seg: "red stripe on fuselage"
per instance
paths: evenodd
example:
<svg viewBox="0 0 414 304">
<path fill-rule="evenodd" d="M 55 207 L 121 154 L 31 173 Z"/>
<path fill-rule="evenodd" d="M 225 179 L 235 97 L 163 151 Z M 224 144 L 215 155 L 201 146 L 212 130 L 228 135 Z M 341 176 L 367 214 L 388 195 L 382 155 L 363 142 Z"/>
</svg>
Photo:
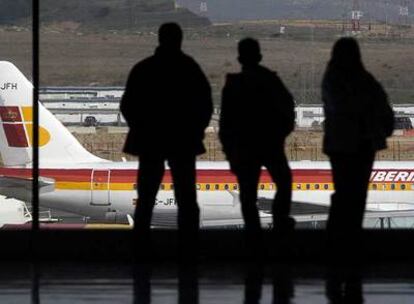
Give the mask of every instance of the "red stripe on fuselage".
<svg viewBox="0 0 414 304">
<path fill-rule="evenodd" d="M 40 169 L 40 176 L 54 179 L 58 182 L 62 181 L 69 182 L 90 182 L 93 169 Z M 293 182 L 298 183 L 328 183 L 332 181 L 330 170 L 293 170 Z M 228 170 L 197 170 L 197 183 L 237 183 L 236 177 Z M 110 171 L 110 183 L 136 183 L 137 175 L 137 170 L 131 169 L 115 169 Z M 26 169 L 0 168 L 0 175 L 17 177 L 30 178 L 31 176 L 31 169 Z M 260 180 L 261 183 L 269 183 L 273 182 L 267 171 L 263 171 Z M 164 173 L 163 183 L 171 183 L 173 182 L 171 174 L 169 170 Z M 105 170 L 96 170 L 100 172 Z"/>
<path fill-rule="evenodd" d="M 54 179 L 58 182 L 90 182 L 93 170 L 91 169 L 40 169 L 40 176 Z M 331 171 L 318 169 L 292 169 L 293 183 L 332 183 Z M 197 170 L 197 183 L 237 183 L 236 177 L 228 170 Z M 110 183 L 136 183 L 137 170 L 133 169 L 115 169 L 110 171 Z M 31 178 L 31 169 L 0 168 L 0 175 L 14 177 Z M 268 172 L 263 170 L 260 181 L 262 183 L 271 183 L 273 182 Z M 171 173 L 167 169 L 163 179 L 163 183 L 173 183 Z M 380 171 L 401 172 L 414 172 L 413 170 L 396 170 L 388 169 Z M 408 181 L 383 181 L 380 183 L 402 183 Z M 99 169 L 98 171 L 105 171 L 105 169 Z"/>
</svg>

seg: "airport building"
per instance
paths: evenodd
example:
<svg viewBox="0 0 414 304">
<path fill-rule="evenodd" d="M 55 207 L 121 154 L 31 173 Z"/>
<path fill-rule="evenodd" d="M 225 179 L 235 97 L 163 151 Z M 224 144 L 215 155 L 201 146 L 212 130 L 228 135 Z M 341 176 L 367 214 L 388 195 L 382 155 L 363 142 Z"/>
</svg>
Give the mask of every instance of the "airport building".
<svg viewBox="0 0 414 304">
<path fill-rule="evenodd" d="M 348 33 L 352 24 L 353 37 L 362 38 L 364 57 L 389 91 L 394 90 L 391 100 L 412 103 L 414 29 L 412 25 L 413 1 L 311 0 L 284 1 L 268 0 L 75 0 L 71 1 L 39 0 L 0 0 L 0 37 L 1 41 L 0 82 L 0 259 L 0 303 L 121 303 L 178 303 L 182 304 L 259 303 L 414 303 L 414 251 L 411 247 L 414 236 L 414 130 L 398 130 L 403 136 L 390 138 L 389 149 L 379 152 L 369 182 L 364 227 L 364 231 L 354 228 L 355 214 L 346 210 L 362 204 L 353 195 L 363 170 L 359 156 L 344 180 L 345 194 L 333 196 L 345 212 L 325 231 L 334 184 L 330 165 L 322 155 L 320 143 L 324 112 L 315 93 L 332 43 Z M 207 134 L 206 155 L 197 165 L 195 182 L 201 230 L 199 234 L 176 228 L 178 212 L 173 173 L 167 168 L 159 186 L 151 228 L 152 246 L 138 226 L 133 230 L 135 209 L 144 202 L 137 197 L 137 161 L 120 153 L 127 129 L 118 109 L 124 87 L 44 87 L 37 98 L 39 84 L 97 85 L 111 83 L 123 84 L 126 71 L 137 59 L 152 53 L 157 40 L 155 27 L 166 21 L 180 23 L 188 35 L 186 49 L 198 59 L 213 83 L 214 100 L 219 100 L 223 76 L 237 68 L 235 46 L 239 38 L 249 35 L 263 41 L 265 59 L 285 78 L 301 101 L 296 108 L 297 132 L 286 141 L 292 176 L 292 200 L 290 214 L 296 221 L 296 227 L 276 211 L 273 225 L 273 199 L 277 186 L 267 171 L 261 174 L 257 189 L 257 209 L 251 215 L 262 223 L 263 233 L 256 229 L 256 239 L 246 242 L 239 184 L 227 162 L 222 161 L 216 134 Z M 401 126 L 412 125 L 414 106 L 398 104 L 394 108 Z M 170 129 L 176 117 L 160 126 L 165 129 L 156 155 L 171 149 L 162 140 L 173 135 Z M 220 106 L 217 102 L 210 129 L 216 132 Z M 267 152 L 265 139 L 257 144 L 258 153 Z M 115 127 L 93 128 L 101 125 L 111 125 Z M 262 133 L 272 135 L 262 126 Z M 38 99 L 45 105 L 37 108 Z M 196 224 L 196 217 L 187 223 Z"/>
<path fill-rule="evenodd" d="M 43 103 L 60 121 L 66 125 L 85 125 L 83 126 L 113 125 L 118 126 L 125 125 L 125 121 L 119 112 L 119 103 L 123 93 L 124 87 L 45 87 L 40 90 L 40 99 Z M 321 128 L 324 118 L 323 107 L 319 104 L 298 104 L 295 109 L 296 115 L 296 126 L 299 128 Z M 393 107 L 398 121 L 400 121 L 400 129 L 411 129 L 414 124 L 414 105 L 410 104 L 397 104 Z M 218 106 L 215 110 L 215 114 L 219 114 Z"/>
<path fill-rule="evenodd" d="M 41 89 L 39 93 L 40 99 L 45 107 L 49 109 L 64 125 L 82 125 L 86 126 L 109 125 L 121 125 L 126 123 L 119 112 L 119 103 L 124 90 L 123 87 L 46 87 Z"/>
</svg>

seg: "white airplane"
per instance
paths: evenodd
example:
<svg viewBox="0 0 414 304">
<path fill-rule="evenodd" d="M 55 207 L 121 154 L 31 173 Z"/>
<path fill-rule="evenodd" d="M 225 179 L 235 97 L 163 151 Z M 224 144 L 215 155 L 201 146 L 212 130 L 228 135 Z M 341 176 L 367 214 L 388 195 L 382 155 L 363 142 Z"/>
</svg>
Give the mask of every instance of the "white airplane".
<svg viewBox="0 0 414 304">
<path fill-rule="evenodd" d="M 42 207 L 65 211 L 94 218 L 103 218 L 109 215 L 133 215 L 137 200 L 136 185 L 138 162 L 113 162 L 96 157 L 86 150 L 75 138 L 43 105 L 39 103 L 39 121 L 40 177 L 39 181 L 40 203 Z M 32 111 L 32 85 L 12 63 L 0 61 L 0 152 L 4 166 L 0 171 L 0 195 L 26 201 L 31 201 L 32 133 L 33 126 Z M 197 162 L 197 181 L 198 199 L 201 211 L 201 227 L 243 225 L 239 204 L 238 185 L 226 162 Z M 376 162 L 372 175 L 368 200 L 367 218 L 414 216 L 414 177 L 413 162 Z M 301 161 L 290 163 L 293 174 L 293 197 L 294 201 L 292 213 L 298 222 L 309 222 L 326 220 L 330 197 L 333 191 L 333 186 L 329 162 L 320 162 Z M 157 197 L 153 220 L 153 226 L 174 227 L 176 220 L 176 207 L 171 176 L 167 169 Z M 272 219 L 267 204 L 274 195 L 276 187 L 267 173 L 263 171 L 258 190 L 261 221 L 264 225 L 271 224 Z"/>
</svg>

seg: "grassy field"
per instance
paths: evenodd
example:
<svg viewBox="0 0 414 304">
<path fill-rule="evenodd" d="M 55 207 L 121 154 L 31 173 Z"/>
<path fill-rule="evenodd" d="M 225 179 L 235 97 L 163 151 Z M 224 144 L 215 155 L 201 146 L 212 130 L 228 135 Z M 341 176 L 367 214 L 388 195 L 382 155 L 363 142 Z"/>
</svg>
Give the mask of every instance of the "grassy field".
<svg viewBox="0 0 414 304">
<path fill-rule="evenodd" d="M 330 51 L 333 43 L 341 34 L 341 22 L 306 20 L 280 20 L 276 21 L 248 22 L 233 24 L 223 24 L 186 30 L 185 51 L 197 59 L 208 76 L 213 87 L 216 102 L 218 103 L 226 73 L 238 71 L 239 67 L 236 58 L 236 46 L 239 39 L 246 36 L 258 37 L 261 41 L 264 57 L 264 64 L 277 71 L 293 93 L 299 103 L 320 103 L 319 88 L 324 70 L 330 56 Z M 156 29 L 150 28 L 125 32 L 114 31 L 98 32 L 82 32 L 78 24 L 65 22 L 57 24 L 50 24 L 42 29 L 41 38 L 41 86 L 101 86 L 124 85 L 129 71 L 136 62 L 152 54 L 157 44 Z M 389 93 L 393 103 L 412 103 L 414 99 L 414 64 L 414 32 L 413 28 L 399 29 L 377 24 L 371 26 L 371 30 L 362 32 L 360 40 L 364 61 L 367 67 L 383 84 Z M 20 28 L 0 28 L 0 59 L 12 61 L 28 75 L 30 75 L 31 59 L 30 32 Z M 280 35 L 278 31 L 281 25 L 286 26 L 286 35 Z"/>
</svg>

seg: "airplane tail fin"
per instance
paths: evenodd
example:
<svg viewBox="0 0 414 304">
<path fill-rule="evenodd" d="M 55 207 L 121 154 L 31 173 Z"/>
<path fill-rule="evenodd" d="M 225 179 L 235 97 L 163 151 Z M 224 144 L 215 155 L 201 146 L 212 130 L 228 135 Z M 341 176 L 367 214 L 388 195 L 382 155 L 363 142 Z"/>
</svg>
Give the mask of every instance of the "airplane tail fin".
<svg viewBox="0 0 414 304">
<path fill-rule="evenodd" d="M 19 70 L 12 63 L 4 61 L 0 61 L 0 153 L 4 165 L 8 167 L 30 167 L 32 164 L 32 135 L 33 131 L 32 98 L 33 86 Z M 39 102 L 39 152 L 40 166 L 45 163 L 61 163 L 65 164 L 98 162 L 103 160 L 95 156 L 86 150 L 70 132 Z"/>
</svg>

